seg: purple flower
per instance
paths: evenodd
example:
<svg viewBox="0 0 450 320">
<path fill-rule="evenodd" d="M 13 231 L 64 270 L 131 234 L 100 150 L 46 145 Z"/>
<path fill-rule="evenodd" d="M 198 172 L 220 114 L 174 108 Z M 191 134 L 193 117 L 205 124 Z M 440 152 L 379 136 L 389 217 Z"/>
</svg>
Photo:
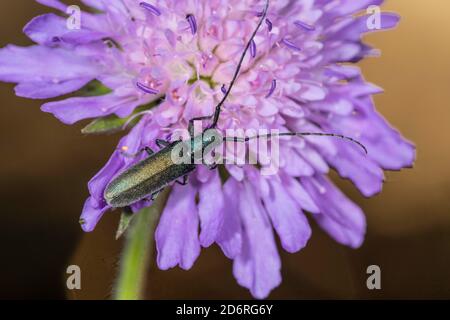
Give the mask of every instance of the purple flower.
<svg viewBox="0 0 450 320">
<path fill-rule="evenodd" d="M 376 112 L 372 98 L 380 89 L 366 82 L 357 67 L 342 63 L 359 61 L 371 53 L 372 48 L 361 42 L 361 36 L 368 32 L 367 16 L 357 15 L 370 5 L 380 5 L 383 0 L 302 1 L 272 0 L 266 22 L 251 45 L 252 51 L 245 58 L 242 73 L 223 109 L 218 129 L 278 129 L 282 131 L 323 132 L 342 134 L 356 138 L 369 149 L 367 157 L 357 146 L 336 139 L 317 137 L 282 139 L 280 143 L 280 169 L 276 175 L 265 176 L 254 166 L 227 165 L 228 179 L 224 182 L 218 172 L 200 165 L 186 186 L 174 186 L 156 232 L 159 268 L 166 269 L 174 267 L 191 268 L 203 248 L 218 243 L 226 256 L 234 261 L 233 272 L 239 284 L 249 289 L 255 298 L 265 298 L 281 281 L 281 263 L 274 239 L 278 237 L 284 250 L 296 253 L 307 244 L 311 231 L 305 212 L 338 242 L 356 248 L 362 244 L 366 228 L 363 212 L 336 187 L 327 176 L 332 167 L 343 177 L 350 179 L 366 197 L 381 192 L 385 170 L 396 170 L 413 165 L 415 149 Z M 104 189 L 112 178 L 144 157 L 129 158 L 122 151 L 132 154 L 146 146 L 156 149 L 155 138 L 165 138 L 176 129 L 186 128 L 188 121 L 194 117 L 210 115 L 229 84 L 239 58 L 260 16 L 265 1 L 235 0 L 108 0 L 82 0 L 85 4 L 96 9 L 99 13 L 82 12 L 81 30 L 69 30 L 62 15 L 48 14 L 36 17 L 23 30 L 36 44 L 29 47 L 8 46 L 0 50 L 0 81 L 17 83 L 16 95 L 34 99 L 53 98 L 75 92 L 95 79 L 111 90 L 107 94 L 85 97 L 77 96 L 43 104 L 42 110 L 53 114 L 64 123 L 71 124 L 85 119 L 102 118 L 113 115 L 126 119 L 132 129 L 122 139 L 106 165 L 88 184 L 90 195 L 82 211 L 83 229 L 91 232 L 103 214 L 110 209 L 103 198 Z M 394 28 L 400 19 L 396 14 L 383 12 L 381 29 Z M 65 12 L 65 6 L 57 0 L 38 0 L 38 2 Z M 132 209 L 136 211 L 149 203 L 139 202 Z"/>
</svg>

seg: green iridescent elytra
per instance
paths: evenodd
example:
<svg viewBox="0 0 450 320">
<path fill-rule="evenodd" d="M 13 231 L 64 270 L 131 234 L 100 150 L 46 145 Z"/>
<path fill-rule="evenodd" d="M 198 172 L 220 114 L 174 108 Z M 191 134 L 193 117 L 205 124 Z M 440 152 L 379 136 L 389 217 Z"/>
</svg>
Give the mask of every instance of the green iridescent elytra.
<svg viewBox="0 0 450 320">
<path fill-rule="evenodd" d="M 202 163 L 205 154 L 210 152 L 224 141 L 218 130 L 210 129 L 204 133 L 186 141 L 178 141 L 171 143 L 158 140 L 160 144 L 164 145 L 160 151 L 154 152 L 148 149 L 149 157 L 136 164 L 120 174 L 109 183 L 104 192 L 104 197 L 107 203 L 112 207 L 125 207 L 131 205 L 136 202 L 147 198 L 156 196 L 160 191 L 173 182 L 185 177 L 195 169 L 197 164 Z"/>
</svg>

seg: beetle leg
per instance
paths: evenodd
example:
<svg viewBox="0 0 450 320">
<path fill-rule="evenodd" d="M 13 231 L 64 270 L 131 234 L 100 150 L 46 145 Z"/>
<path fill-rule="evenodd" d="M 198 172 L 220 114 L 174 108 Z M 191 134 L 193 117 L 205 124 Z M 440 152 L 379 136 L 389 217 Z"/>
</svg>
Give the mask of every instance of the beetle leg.
<svg viewBox="0 0 450 320">
<path fill-rule="evenodd" d="M 149 147 L 145 147 L 144 150 L 148 153 L 146 154 L 150 155 L 154 154 L 154 151 Z"/>
<path fill-rule="evenodd" d="M 133 212 L 131 207 L 129 206 L 127 206 L 123 208 L 123 212 L 127 214 L 132 214 Z"/>
<path fill-rule="evenodd" d="M 126 151 L 120 150 L 120 154 L 125 157 L 130 158 L 134 158 L 140 153 L 135 154 L 131 154 L 124 152 Z"/>
<path fill-rule="evenodd" d="M 144 147 L 136 153 L 135 154 L 131 154 L 124 152 L 126 151 L 121 150 L 120 153 L 124 156 L 130 158 L 134 158 L 136 157 L 144 151 L 147 152 L 148 155 L 150 155 L 154 154 L 154 151 L 149 147 Z"/>
<path fill-rule="evenodd" d="M 214 116 L 204 116 L 202 117 L 192 118 L 189 122 L 188 130 L 191 137 L 195 136 L 194 135 L 194 122 L 196 121 L 200 121 L 210 119 Z"/>
<path fill-rule="evenodd" d="M 160 190 L 156 192 L 151 195 L 151 201 L 153 201 L 157 198 L 161 191 L 162 190 Z"/>
<path fill-rule="evenodd" d="M 162 148 L 166 147 L 170 145 L 170 142 L 160 139 L 156 139 L 156 143 L 158 147 Z"/>
<path fill-rule="evenodd" d="M 183 180 L 181 182 L 177 180 L 175 182 L 183 186 L 187 185 L 188 183 L 188 175 L 184 175 L 186 176 L 183 176 Z"/>
</svg>

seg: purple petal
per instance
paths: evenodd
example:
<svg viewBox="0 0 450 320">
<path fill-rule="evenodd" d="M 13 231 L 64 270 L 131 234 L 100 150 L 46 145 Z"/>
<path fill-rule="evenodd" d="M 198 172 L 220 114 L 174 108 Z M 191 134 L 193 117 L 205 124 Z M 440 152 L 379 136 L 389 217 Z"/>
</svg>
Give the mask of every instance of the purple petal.
<svg viewBox="0 0 450 320">
<path fill-rule="evenodd" d="M 264 198 L 264 203 L 273 225 L 279 236 L 283 247 L 287 251 L 293 253 L 298 251 L 305 247 L 307 242 L 311 235 L 311 229 L 307 220 L 299 206 L 290 196 L 286 191 L 284 185 L 282 186 L 280 182 L 275 179 L 270 179 L 271 191 L 269 197 Z"/>
<path fill-rule="evenodd" d="M 329 65 L 331 66 L 327 66 L 327 75 L 330 76 L 334 77 L 338 77 L 339 80 L 350 80 L 355 78 L 361 75 L 361 72 L 359 68 L 354 66 L 344 65 Z"/>
<path fill-rule="evenodd" d="M 0 80 L 7 82 L 37 82 L 42 81 L 55 83 L 83 78 L 94 78 L 101 72 L 99 65 L 89 58 L 75 54 L 72 50 L 68 50 L 60 48 L 51 48 L 40 46 L 21 47 L 10 45 L 0 50 Z"/>
<path fill-rule="evenodd" d="M 248 182 L 244 182 L 241 188 L 235 190 L 235 193 L 239 195 L 241 199 L 239 203 L 239 211 L 245 230 L 243 241 L 243 249 L 240 255 L 238 255 L 234 261 L 233 272 L 239 284 L 249 289 L 254 297 L 259 299 L 263 299 L 267 297 L 272 289 L 278 286 L 281 282 L 281 263 L 275 243 L 272 227 L 267 217 L 267 214 L 261 203 L 261 199 L 255 195 L 253 187 Z"/>
<path fill-rule="evenodd" d="M 351 0 L 341 0 L 339 5 L 335 6 L 327 12 L 327 15 L 332 15 L 332 17 L 339 17 L 346 16 L 351 14 L 356 13 L 367 8 L 372 5 L 381 5 L 384 0 L 361 0 L 357 1 Z M 326 17 L 329 18 L 331 17 Z"/>
<path fill-rule="evenodd" d="M 333 122 L 329 122 L 330 126 L 329 130 L 336 132 L 341 132 L 346 135 L 351 135 L 356 132 L 360 134 L 359 140 L 368 148 L 369 152 L 368 157 L 373 160 L 380 166 L 385 169 L 394 170 L 398 170 L 405 167 L 410 167 L 414 162 L 416 154 L 414 145 L 402 137 L 397 130 L 393 129 L 379 113 L 375 110 L 373 101 L 370 97 L 361 97 L 353 100 L 358 115 L 351 117 L 336 117 Z M 360 154 L 358 162 L 364 163 L 367 158 L 364 154 Z M 341 144 L 347 150 L 352 147 Z M 368 172 L 375 173 L 374 168 Z M 356 154 L 352 153 L 354 158 Z M 380 172 L 378 176 L 380 179 Z"/>
<path fill-rule="evenodd" d="M 102 11 L 107 9 L 106 4 L 101 1 L 95 0 L 82 0 L 83 3 L 92 8 L 94 8 L 98 10 L 102 10 Z"/>
<path fill-rule="evenodd" d="M 156 231 L 155 235 L 158 254 L 157 261 L 160 269 L 165 270 L 179 265 L 183 269 L 187 270 L 191 268 L 200 253 L 200 245 L 198 237 L 198 228 L 199 222 L 195 200 L 196 191 L 191 185 L 183 186 L 175 185 L 171 193 Z"/>
<path fill-rule="evenodd" d="M 23 31 L 29 38 L 37 43 L 42 44 L 48 44 L 53 42 L 55 36 L 63 34 L 69 31 L 66 26 L 66 20 L 62 17 L 56 15 L 52 13 L 35 17 L 24 27 Z"/>
<path fill-rule="evenodd" d="M 68 6 L 62 3 L 58 0 L 35 0 L 39 3 L 48 7 L 54 8 L 63 12 L 65 12 L 67 7 Z"/>
<path fill-rule="evenodd" d="M 142 103 L 137 99 L 126 97 L 118 97 L 113 93 L 105 95 L 90 97 L 75 97 L 60 101 L 46 103 L 41 108 L 42 111 L 51 113 L 61 121 L 66 124 L 73 124 L 81 120 L 90 118 L 103 117 L 115 113 L 121 116 L 125 116 Z"/>
<path fill-rule="evenodd" d="M 384 174 L 381 168 L 376 163 L 354 147 L 353 145 L 350 145 L 344 141 L 336 142 L 336 144 L 339 144 L 339 151 L 337 155 L 333 157 L 327 157 L 327 161 L 337 170 L 341 177 L 352 180 L 364 196 L 368 197 L 372 196 L 381 191 L 384 178 Z"/>
<path fill-rule="evenodd" d="M 397 26 L 401 18 L 397 14 L 391 13 L 382 13 L 380 17 L 380 29 L 368 29 L 367 21 L 368 17 L 367 15 L 356 18 L 349 23 L 336 30 L 332 34 L 328 35 L 335 41 L 339 40 L 344 41 L 350 41 L 359 42 L 363 34 L 382 30 L 386 30 L 391 29 Z"/>
<path fill-rule="evenodd" d="M 18 84 L 15 88 L 15 92 L 17 96 L 33 99 L 45 99 L 52 98 L 71 93 L 80 89 L 92 80 L 92 78 L 80 78 L 82 79 L 69 80 L 59 83 L 35 82 L 26 82 Z"/>
<path fill-rule="evenodd" d="M 201 224 L 200 242 L 203 247 L 209 247 L 216 239 L 222 227 L 223 219 L 223 214 L 222 210 L 224 206 L 224 199 L 221 181 L 217 170 L 215 170 L 212 177 L 206 182 L 201 184 L 199 188 L 199 195 L 198 212 Z"/>
<path fill-rule="evenodd" d="M 242 246 L 242 230 L 240 218 L 238 213 L 239 193 L 237 192 L 239 186 L 236 180 L 232 178 L 229 178 L 223 187 L 224 200 L 226 204 L 223 208 L 222 216 L 223 218 L 223 223 L 217 239 L 217 242 L 226 256 L 231 259 L 233 259 L 241 252 Z"/>
<path fill-rule="evenodd" d="M 169 44 L 175 49 L 177 41 L 177 35 L 171 30 L 167 28 L 166 30 L 165 28 L 164 34 Z"/>
<path fill-rule="evenodd" d="M 92 232 L 100 219 L 106 211 L 111 208 L 107 206 L 98 206 L 97 201 L 92 197 L 90 197 L 86 200 L 80 219 L 81 226 L 84 232 Z"/>
<path fill-rule="evenodd" d="M 285 189 L 289 194 L 298 204 L 301 208 L 311 213 L 319 213 L 320 211 L 316 204 L 314 202 L 311 197 L 301 184 L 294 178 L 287 175 L 282 176 L 282 182 Z"/>
<path fill-rule="evenodd" d="M 69 30 L 66 25 L 66 19 L 51 13 L 35 17 L 26 25 L 23 31 L 32 40 L 39 44 L 51 46 L 60 42 L 76 44 L 85 44 L 93 41 L 97 41 L 102 39 L 108 37 L 108 34 L 104 32 L 98 32 L 85 29 L 77 30 Z"/>
<path fill-rule="evenodd" d="M 279 113 L 279 109 L 280 105 L 271 101 L 265 100 L 263 100 L 258 107 L 257 112 L 260 115 L 264 117 L 269 117 L 277 115 Z"/>
<path fill-rule="evenodd" d="M 227 164 L 225 165 L 227 170 L 232 177 L 238 181 L 242 181 L 245 177 L 245 172 L 243 168 L 236 165 L 229 165 Z"/>
<path fill-rule="evenodd" d="M 103 196 L 105 188 L 108 184 L 113 178 L 123 167 L 124 163 L 120 154 L 119 151 L 115 151 L 109 160 L 103 168 L 89 181 L 88 185 L 89 191 L 93 200 L 97 202 L 97 206 L 105 205 L 105 201 Z"/>
<path fill-rule="evenodd" d="M 314 168 L 301 156 L 301 152 L 289 147 L 282 147 L 281 154 L 283 154 L 284 160 L 285 166 L 284 164 L 283 170 L 289 175 L 293 177 L 312 176 L 315 172 Z"/>
<path fill-rule="evenodd" d="M 342 244 L 347 245 L 353 248 L 357 248 L 361 246 L 363 242 L 366 229 L 366 222 L 365 217 L 361 209 L 351 201 L 325 177 L 317 175 L 316 177 L 310 178 L 305 177 L 301 180 L 303 185 L 320 209 L 321 214 L 314 214 L 313 216 L 321 226 L 326 231 L 338 242 Z"/>
</svg>

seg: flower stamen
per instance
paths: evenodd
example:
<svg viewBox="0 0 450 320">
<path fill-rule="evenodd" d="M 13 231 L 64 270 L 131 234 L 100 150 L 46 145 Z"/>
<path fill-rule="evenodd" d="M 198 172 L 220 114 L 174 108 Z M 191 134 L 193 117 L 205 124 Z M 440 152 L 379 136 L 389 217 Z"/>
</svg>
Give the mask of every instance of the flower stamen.
<svg viewBox="0 0 450 320">
<path fill-rule="evenodd" d="M 227 89 L 225 85 L 221 85 L 223 86 L 220 88 L 220 92 L 221 90 L 223 94 L 226 94 L 227 93 Z"/>
<path fill-rule="evenodd" d="M 136 85 L 139 89 L 148 94 L 153 94 L 155 95 L 159 93 L 159 91 L 147 86 L 140 82 L 136 82 Z"/>
<path fill-rule="evenodd" d="M 268 27 L 268 31 L 271 32 L 273 28 L 273 23 L 268 19 L 265 20 L 265 21 Z"/>
<path fill-rule="evenodd" d="M 161 11 L 156 7 L 146 2 L 140 2 L 140 6 L 149 11 L 153 14 L 157 16 L 159 16 L 161 15 Z"/>
<path fill-rule="evenodd" d="M 198 29 L 196 19 L 194 15 L 190 14 L 189 13 L 186 17 L 187 20 L 190 26 L 191 31 L 194 36 L 196 34 Z"/>
<path fill-rule="evenodd" d="M 285 45 L 292 49 L 297 51 L 301 51 L 302 49 L 296 45 L 296 44 L 289 40 L 285 38 L 282 41 Z"/>
<path fill-rule="evenodd" d="M 221 88 L 222 93 L 225 94 L 227 93 L 227 90 L 225 84 L 223 84 Z"/>
<path fill-rule="evenodd" d="M 271 87 L 268 93 L 265 98 L 268 98 L 272 96 L 272 95 L 275 91 L 277 86 L 277 82 L 276 79 L 273 79 L 271 85 Z"/>
<path fill-rule="evenodd" d="M 257 52 L 256 44 L 253 39 L 252 41 L 251 39 L 250 52 L 250 53 L 253 59 L 254 58 L 256 57 L 256 50 Z"/>
<path fill-rule="evenodd" d="M 306 23 L 299 20 L 296 20 L 294 23 L 294 25 L 301 29 L 308 31 L 314 31 L 315 29 L 315 27 L 311 25 Z"/>
</svg>

